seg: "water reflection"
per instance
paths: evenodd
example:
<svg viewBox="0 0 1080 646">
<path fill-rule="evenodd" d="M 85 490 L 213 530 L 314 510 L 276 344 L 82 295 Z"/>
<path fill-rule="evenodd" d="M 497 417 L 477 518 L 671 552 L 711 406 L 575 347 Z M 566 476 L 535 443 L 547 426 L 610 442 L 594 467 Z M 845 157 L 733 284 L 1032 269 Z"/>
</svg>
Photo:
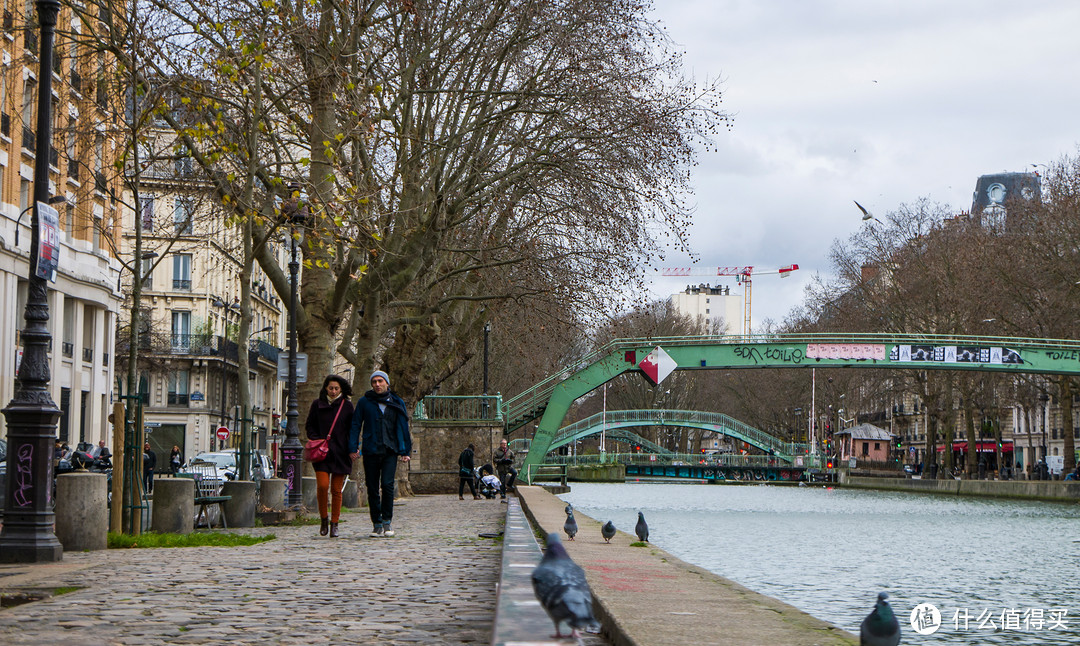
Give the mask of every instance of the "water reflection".
<svg viewBox="0 0 1080 646">
<path fill-rule="evenodd" d="M 976 499 L 810 487 L 661 484 L 575 484 L 563 498 L 596 520 L 613 520 L 618 528 L 632 534 L 638 509 L 644 512 L 650 526 L 652 542 L 678 557 L 785 602 L 857 634 L 859 623 L 873 606 L 877 591 L 887 591 L 905 634 L 904 643 L 977 644 L 1080 644 L 1080 595 L 1075 567 L 1080 553 L 1080 509 L 1077 505 Z M 916 635 L 908 622 L 910 611 L 919 603 L 932 603 L 941 611 L 943 627 L 930 638 Z M 1051 632 L 1054 609 L 1066 611 L 1063 629 L 1059 622 Z M 1002 630 L 1002 612 L 1010 628 Z"/>
</svg>

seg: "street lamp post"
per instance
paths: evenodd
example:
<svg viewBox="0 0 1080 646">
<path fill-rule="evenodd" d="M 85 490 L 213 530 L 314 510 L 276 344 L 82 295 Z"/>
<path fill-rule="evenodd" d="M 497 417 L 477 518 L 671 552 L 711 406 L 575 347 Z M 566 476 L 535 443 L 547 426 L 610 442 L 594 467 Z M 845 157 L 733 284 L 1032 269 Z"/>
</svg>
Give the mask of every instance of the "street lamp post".
<svg viewBox="0 0 1080 646">
<path fill-rule="evenodd" d="M 60 411 L 52 399 L 48 389 L 50 378 L 48 353 L 51 337 L 46 324 L 49 319 L 47 278 L 38 275 L 40 232 L 39 204 L 47 202 L 49 189 L 49 148 L 51 140 L 51 99 L 53 43 L 60 4 L 58 0 L 35 0 L 41 29 L 39 60 L 39 82 L 35 170 L 27 301 L 24 313 L 25 326 L 21 336 L 25 350 L 18 370 L 14 397 L 3 411 L 7 422 L 7 472 L 3 526 L 0 536 L 0 562 L 41 562 L 62 560 L 63 548 L 53 532 L 55 516 L 51 508 L 51 496 L 53 448 Z"/>
<path fill-rule="evenodd" d="M 283 468 L 288 490 L 287 507 L 300 507 L 303 501 L 302 494 L 302 445 L 299 440 L 297 384 L 297 341 L 296 318 L 298 277 L 299 265 L 296 246 L 296 227 L 304 223 L 305 215 L 296 203 L 295 198 L 291 198 L 287 206 L 290 228 L 291 257 L 289 265 L 290 283 L 290 301 L 288 313 L 289 335 L 288 390 L 285 439 L 281 448 Z M 296 192 L 298 187 L 290 186 L 291 192 Z"/>
<path fill-rule="evenodd" d="M 226 355 L 228 324 L 228 313 L 231 306 L 225 299 L 215 298 L 212 303 L 215 307 L 219 307 L 223 308 L 223 315 L 224 319 L 222 339 L 220 351 L 220 356 L 222 368 L 221 377 L 221 385 L 220 412 L 219 427 L 226 427 L 227 395 L 227 359 Z M 219 449 L 224 449 L 223 441 L 219 439 Z"/>
</svg>

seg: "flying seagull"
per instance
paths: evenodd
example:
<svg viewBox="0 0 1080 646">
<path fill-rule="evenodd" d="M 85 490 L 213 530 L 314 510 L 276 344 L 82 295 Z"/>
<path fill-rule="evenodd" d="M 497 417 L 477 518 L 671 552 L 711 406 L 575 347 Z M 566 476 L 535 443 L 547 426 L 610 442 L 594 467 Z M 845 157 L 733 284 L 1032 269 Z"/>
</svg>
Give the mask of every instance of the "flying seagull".
<svg viewBox="0 0 1080 646">
<path fill-rule="evenodd" d="M 601 530 L 602 536 L 608 544 L 611 539 L 616 535 L 616 529 L 612 521 L 608 520 L 602 527 Z"/>
<path fill-rule="evenodd" d="M 578 531 L 578 527 L 572 509 L 567 512 L 567 517 L 564 526 L 564 530 L 567 535 L 569 540 L 574 540 L 574 537 Z"/>
<path fill-rule="evenodd" d="M 541 605 L 555 624 L 556 632 L 554 638 L 561 638 L 560 623 L 565 621 L 571 629 L 570 637 L 578 638 L 577 629 L 596 631 L 596 621 L 592 613 L 592 599 L 584 571 L 570 557 L 561 543 L 557 533 L 551 533 L 546 536 L 547 549 L 541 561 L 533 571 L 531 576 L 534 592 Z"/>
<path fill-rule="evenodd" d="M 642 512 L 638 511 L 638 520 L 635 527 L 635 531 L 639 540 L 647 543 L 649 539 L 649 529 Z"/>
<path fill-rule="evenodd" d="M 874 608 L 862 622 L 860 628 L 860 646 L 896 646 L 900 641 L 901 632 L 899 624 L 887 599 L 888 593 L 882 592 L 878 594 L 877 601 Z"/>
<path fill-rule="evenodd" d="M 862 213 L 862 220 L 865 221 L 873 219 L 879 222 L 881 222 L 878 218 L 869 212 L 869 211 L 856 201 L 852 200 Z"/>
</svg>

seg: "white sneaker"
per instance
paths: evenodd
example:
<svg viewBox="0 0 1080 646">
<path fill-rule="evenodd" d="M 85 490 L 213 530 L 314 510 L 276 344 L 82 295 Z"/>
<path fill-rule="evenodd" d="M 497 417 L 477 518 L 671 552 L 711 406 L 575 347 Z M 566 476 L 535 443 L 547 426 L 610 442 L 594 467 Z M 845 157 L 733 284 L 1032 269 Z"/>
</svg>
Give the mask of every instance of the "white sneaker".
<svg viewBox="0 0 1080 646">
<path fill-rule="evenodd" d="M 384 527 L 381 525 L 376 525 L 373 530 L 369 535 L 370 537 L 377 538 L 384 536 Z"/>
<path fill-rule="evenodd" d="M 382 535 L 385 537 L 393 537 L 395 534 L 390 524 L 384 524 L 382 528 Z"/>
</svg>

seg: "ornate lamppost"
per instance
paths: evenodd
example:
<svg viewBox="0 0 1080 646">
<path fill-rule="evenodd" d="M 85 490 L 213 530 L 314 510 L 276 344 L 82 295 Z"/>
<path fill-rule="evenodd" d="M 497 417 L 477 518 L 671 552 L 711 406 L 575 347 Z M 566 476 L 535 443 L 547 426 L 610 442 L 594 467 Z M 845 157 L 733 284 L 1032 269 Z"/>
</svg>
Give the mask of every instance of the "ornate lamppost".
<svg viewBox="0 0 1080 646">
<path fill-rule="evenodd" d="M 296 318 L 299 264 L 296 247 L 297 227 L 303 225 L 306 215 L 305 210 L 299 207 L 295 198 L 290 197 L 285 207 L 290 226 L 290 237 L 291 259 L 289 264 L 290 284 L 290 300 L 288 313 L 289 335 L 288 388 L 285 439 L 281 447 L 284 476 L 287 482 L 288 493 L 285 506 L 292 508 L 301 506 L 303 501 L 302 490 L 302 454 L 303 446 L 299 440 L 297 382 L 297 341 Z M 295 193 L 300 189 L 297 185 L 290 185 L 290 193 Z"/>
<path fill-rule="evenodd" d="M 227 379 L 227 344 L 228 322 L 228 314 L 231 306 L 226 299 L 215 298 L 211 303 L 216 307 L 221 307 L 223 310 L 223 333 L 221 338 L 220 357 L 222 365 L 221 378 L 221 385 L 220 412 L 219 427 L 226 427 Z M 219 448 L 224 448 L 221 444 L 222 440 L 218 440 L 219 444 Z"/>
<path fill-rule="evenodd" d="M 40 237 L 41 210 L 49 198 L 49 149 L 52 137 L 50 112 L 53 43 L 60 4 L 58 0 L 35 0 L 40 23 L 39 80 L 36 150 L 28 295 L 24 316 L 26 324 L 21 336 L 24 352 L 18 372 L 14 397 L 3 411 L 7 424 L 8 453 L 7 460 L 6 504 L 0 540 L 0 562 L 41 562 L 62 560 L 63 548 L 53 532 L 55 516 L 52 509 L 53 450 L 60 411 L 52 399 L 48 389 L 50 374 L 47 352 L 52 339 L 46 324 L 49 319 L 47 275 L 51 270 L 41 264 Z"/>
</svg>

